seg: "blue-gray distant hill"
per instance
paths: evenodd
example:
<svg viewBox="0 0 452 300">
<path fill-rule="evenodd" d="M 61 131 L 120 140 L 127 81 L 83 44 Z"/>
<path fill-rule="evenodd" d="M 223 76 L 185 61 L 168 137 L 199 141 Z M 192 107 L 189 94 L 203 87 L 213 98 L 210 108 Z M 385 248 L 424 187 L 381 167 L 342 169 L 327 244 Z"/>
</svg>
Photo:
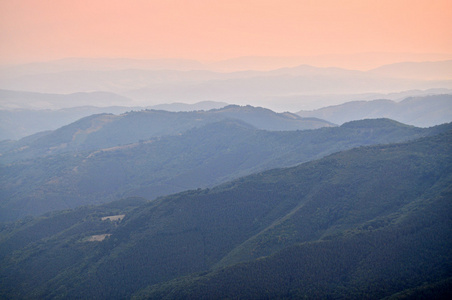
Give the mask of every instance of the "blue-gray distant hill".
<svg viewBox="0 0 452 300">
<path fill-rule="evenodd" d="M 2 110 L 25 109 L 31 109 L 35 110 L 44 109 L 59 109 L 83 106 L 98 106 L 102 107 L 115 106 L 133 106 L 133 103 L 131 99 L 111 92 L 103 92 L 99 91 L 95 92 L 77 92 L 65 94 L 32 92 L 26 91 L 8 90 L 0 89 L 0 107 Z"/>
<path fill-rule="evenodd" d="M 339 105 L 331 106 L 311 111 L 300 111 L 297 114 L 303 117 L 314 117 L 324 119 L 336 124 L 342 124 L 349 121 L 371 118 L 389 118 L 403 123 L 421 127 L 428 127 L 452 121 L 452 95 L 448 94 L 444 95 L 437 95 L 417 97 L 409 97 L 399 102 L 389 100 L 355 101 L 349 102 Z"/>
<path fill-rule="evenodd" d="M 336 126 L 332 123 L 315 118 L 303 118 L 293 113 L 276 113 L 270 110 L 258 107 L 230 105 L 223 108 L 207 111 L 173 112 L 158 110 L 149 110 L 131 111 L 120 115 L 102 114 L 89 116 L 55 130 L 30 136 L 18 141 L 5 141 L 0 144 L 0 162 L 5 162 L 54 154 L 75 151 L 86 151 L 114 147 L 151 139 L 157 137 L 180 134 L 190 129 L 203 126 L 207 124 L 227 119 L 234 119 L 242 121 L 258 129 L 274 131 L 302 130 Z"/>
<path fill-rule="evenodd" d="M 163 104 L 146 107 L 133 106 L 132 100 L 128 98 L 112 93 L 99 92 L 66 94 L 49 94 L 4 90 L 0 90 L 0 140 L 4 140 L 8 139 L 15 140 L 43 131 L 54 130 L 83 118 L 91 115 L 104 113 L 119 114 L 134 110 L 136 111 L 146 109 L 166 110 L 175 112 L 182 111 L 208 110 L 221 108 L 229 104 L 222 102 L 207 101 L 191 104 L 179 103 Z"/>
</svg>

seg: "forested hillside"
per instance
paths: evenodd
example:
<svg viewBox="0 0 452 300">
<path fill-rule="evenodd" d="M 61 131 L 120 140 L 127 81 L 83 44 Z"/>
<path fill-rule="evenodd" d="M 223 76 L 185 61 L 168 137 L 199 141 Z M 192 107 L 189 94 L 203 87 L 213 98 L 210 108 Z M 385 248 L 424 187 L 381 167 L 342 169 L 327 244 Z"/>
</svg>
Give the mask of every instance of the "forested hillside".
<svg viewBox="0 0 452 300">
<path fill-rule="evenodd" d="M 396 142 L 433 134 L 449 129 L 451 124 L 425 129 L 405 125 L 389 120 L 381 119 L 347 123 L 340 127 L 323 128 L 315 130 L 276 132 L 258 130 L 243 122 L 231 120 L 207 124 L 202 127 L 193 129 L 179 135 L 144 140 L 137 143 L 91 151 L 71 152 L 31 159 L 0 166 L 0 191 L 2 198 L 0 205 L 0 220 L 13 220 L 29 215 L 37 215 L 53 210 L 73 208 L 82 205 L 103 203 L 130 196 L 141 196 L 149 199 L 189 189 L 208 187 L 236 178 L 256 172 L 273 168 L 290 166 L 324 156 L 331 153 L 363 145 Z"/>
<path fill-rule="evenodd" d="M 101 114 L 89 116 L 55 130 L 36 134 L 19 140 L 0 143 L 0 162 L 7 163 L 18 160 L 28 159 L 62 153 L 95 150 L 119 146 L 169 135 L 177 135 L 185 132 L 190 129 L 201 127 L 208 124 L 230 119 L 240 120 L 256 128 L 275 131 L 286 130 L 301 130 L 335 126 L 331 123 L 314 118 L 302 118 L 297 115 L 289 113 L 276 113 L 270 110 L 258 107 L 230 105 L 221 109 L 216 109 L 208 111 L 178 112 L 173 112 L 157 110 L 147 110 L 133 111 L 119 115 L 107 114 Z"/>
<path fill-rule="evenodd" d="M 153 299 L 248 298 L 290 298 L 373 299 L 426 291 L 433 295 L 447 295 L 452 275 L 452 259 L 450 251 L 452 244 L 451 216 L 452 182 L 452 135 L 450 131 L 404 143 L 362 147 L 338 153 L 294 167 L 257 173 L 213 188 L 188 191 L 144 203 L 139 199 L 128 199 L 96 207 L 85 207 L 5 224 L 0 233 L 0 253 L 1 257 L 0 288 L 4 298 L 92 298 L 103 299 L 136 297 Z"/>
<path fill-rule="evenodd" d="M 30 93 L 0 90 L 0 140 L 18 140 L 27 136 L 40 132 L 54 130 L 74 122 L 82 118 L 95 114 L 109 113 L 114 114 L 122 114 L 126 112 L 148 109 L 163 110 L 174 112 L 219 109 L 229 104 L 223 102 L 205 101 L 192 104 L 179 103 L 163 104 L 149 106 L 145 107 L 131 106 L 123 106 L 127 104 L 122 102 L 122 106 L 115 106 L 114 94 L 105 93 L 106 103 L 99 103 L 93 100 L 90 96 L 104 93 L 80 93 L 65 95 Z M 39 105 L 47 104 L 45 109 L 31 106 L 36 101 Z M 57 105 L 55 106 L 47 102 L 49 100 L 55 104 L 61 104 L 64 108 Z M 10 100 L 13 107 L 7 107 Z M 78 106 L 72 108 L 73 103 L 77 103 Z M 101 107 L 93 106 L 93 104 L 102 105 Z M 31 105 L 26 105 L 29 101 Z M 69 108 L 64 106 L 69 104 Z"/>
</svg>

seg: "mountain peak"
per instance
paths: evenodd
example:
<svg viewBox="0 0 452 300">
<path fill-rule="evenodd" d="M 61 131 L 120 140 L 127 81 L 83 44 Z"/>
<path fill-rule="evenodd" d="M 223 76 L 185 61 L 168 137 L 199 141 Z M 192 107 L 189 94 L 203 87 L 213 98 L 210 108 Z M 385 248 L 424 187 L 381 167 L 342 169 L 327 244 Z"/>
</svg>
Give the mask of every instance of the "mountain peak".
<svg viewBox="0 0 452 300">
<path fill-rule="evenodd" d="M 413 127 L 414 129 L 414 126 L 407 125 L 391 119 L 385 118 L 378 118 L 376 119 L 368 119 L 352 121 L 347 122 L 341 125 L 340 127 L 345 128 L 374 128 L 395 127 Z"/>
</svg>

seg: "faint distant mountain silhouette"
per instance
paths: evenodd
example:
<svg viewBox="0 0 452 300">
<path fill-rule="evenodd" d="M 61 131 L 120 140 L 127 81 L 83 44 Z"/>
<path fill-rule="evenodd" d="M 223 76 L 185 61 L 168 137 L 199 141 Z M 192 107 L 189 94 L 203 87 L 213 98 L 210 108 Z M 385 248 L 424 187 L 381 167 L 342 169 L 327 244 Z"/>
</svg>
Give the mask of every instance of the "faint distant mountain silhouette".
<svg viewBox="0 0 452 300">
<path fill-rule="evenodd" d="M 452 121 L 452 94 L 447 95 L 435 95 L 419 97 L 409 97 L 399 102 L 389 100 L 357 101 L 348 102 L 343 104 L 327 107 L 311 111 L 300 111 L 297 114 L 303 117 L 315 117 L 324 119 L 337 124 L 342 124 L 354 120 L 359 120 L 369 118 L 390 118 L 406 124 L 424 127 L 432 126 Z"/>
<path fill-rule="evenodd" d="M 265 57 L 250 57 L 230 60 L 218 64 L 232 64 L 236 66 L 242 65 L 246 69 L 265 63 L 286 66 L 270 70 L 256 71 L 221 72 L 215 71 L 215 63 L 204 63 L 182 60 L 145 61 L 137 60 L 98 60 L 70 59 L 54 62 L 4 68 L 0 70 L 0 88 L 8 90 L 64 94 L 82 92 L 104 91 L 121 95 L 134 100 L 133 106 L 145 106 L 176 102 L 191 103 L 205 101 L 215 101 L 247 105 L 264 106 L 277 110 L 300 110 L 310 97 L 332 95 L 393 93 L 407 90 L 452 89 L 452 80 L 450 68 L 451 60 L 428 62 L 400 63 L 381 67 L 367 71 L 361 71 L 332 67 L 315 67 L 311 65 L 289 63 L 293 58 L 276 59 Z M 338 103 L 338 97 L 331 97 L 321 102 L 316 100 L 319 107 Z M 120 104 L 128 107 L 132 104 Z"/>
<path fill-rule="evenodd" d="M 389 76 L 402 78 L 421 79 L 441 80 L 452 79 L 452 60 L 446 60 L 448 61 L 425 62 L 404 62 L 387 65 L 382 66 L 369 71 L 371 73 L 383 76 Z"/>
</svg>

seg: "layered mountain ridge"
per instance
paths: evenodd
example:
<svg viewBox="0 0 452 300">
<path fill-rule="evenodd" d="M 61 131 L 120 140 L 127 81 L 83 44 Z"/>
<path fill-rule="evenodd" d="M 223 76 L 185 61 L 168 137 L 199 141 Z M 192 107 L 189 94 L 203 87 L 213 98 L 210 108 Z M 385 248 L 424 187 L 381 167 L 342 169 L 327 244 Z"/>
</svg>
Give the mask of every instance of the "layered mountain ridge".
<svg viewBox="0 0 452 300">
<path fill-rule="evenodd" d="M 160 110 L 148 110 L 132 111 L 118 115 L 108 114 L 101 114 L 89 116 L 50 132 L 40 133 L 34 137 L 28 137 L 18 141 L 4 141 L 0 147 L 1 156 L 0 161 L 8 162 L 16 160 L 74 151 L 87 151 L 124 145 L 163 136 L 180 134 L 192 128 L 200 127 L 210 123 L 228 119 L 236 119 L 247 123 L 259 129 L 278 131 L 313 129 L 334 126 L 332 123 L 315 118 L 303 118 L 293 113 L 276 113 L 270 110 L 258 107 L 230 105 L 223 108 L 206 111 L 178 112 L 172 112 Z"/>
<path fill-rule="evenodd" d="M 403 143 L 362 147 L 333 154 L 321 159 L 285 169 L 277 169 L 254 174 L 210 189 L 191 190 L 145 203 L 138 199 L 128 199 L 97 207 L 84 207 L 72 211 L 58 212 L 4 226 L 1 231 L 0 250 L 3 268 L 0 272 L 3 296 L 58 298 L 62 297 L 107 298 L 135 297 L 144 299 L 255 298 L 314 298 L 351 299 L 395 297 L 409 291 L 429 290 L 434 295 L 447 295 L 450 284 L 452 260 L 450 250 L 452 233 L 450 228 L 452 172 L 452 137 L 450 129 L 439 134 Z M 104 239 L 96 242 L 91 241 L 95 235 Z M 358 122 L 349 127 L 362 128 Z"/>
<path fill-rule="evenodd" d="M 369 101 L 353 101 L 334 106 L 330 106 L 311 111 L 300 111 L 297 114 L 303 117 L 314 117 L 324 119 L 337 124 L 342 124 L 354 120 L 373 118 L 388 118 L 396 120 L 403 123 L 421 127 L 427 127 L 452 121 L 452 95 L 447 94 L 441 95 L 434 95 L 419 97 L 409 97 L 399 102 L 384 99 L 380 99 Z"/>
<path fill-rule="evenodd" d="M 289 166 L 325 156 L 334 152 L 352 148 L 357 146 L 402 141 L 439 133 L 449 129 L 450 124 L 424 129 L 408 126 L 389 120 L 382 119 L 351 122 L 342 126 L 303 131 L 274 132 L 258 130 L 246 123 L 236 120 L 226 120 L 190 130 L 180 135 L 154 138 L 136 143 L 81 152 L 70 152 L 15 162 L 2 166 L 1 191 L 4 200 L 1 204 L 3 220 L 10 220 L 30 214 L 34 215 L 57 209 L 72 208 L 81 205 L 107 202 L 127 196 L 140 196 L 150 199 L 167 194 L 200 187 L 209 187 L 235 178 L 271 168 Z"/>
</svg>

